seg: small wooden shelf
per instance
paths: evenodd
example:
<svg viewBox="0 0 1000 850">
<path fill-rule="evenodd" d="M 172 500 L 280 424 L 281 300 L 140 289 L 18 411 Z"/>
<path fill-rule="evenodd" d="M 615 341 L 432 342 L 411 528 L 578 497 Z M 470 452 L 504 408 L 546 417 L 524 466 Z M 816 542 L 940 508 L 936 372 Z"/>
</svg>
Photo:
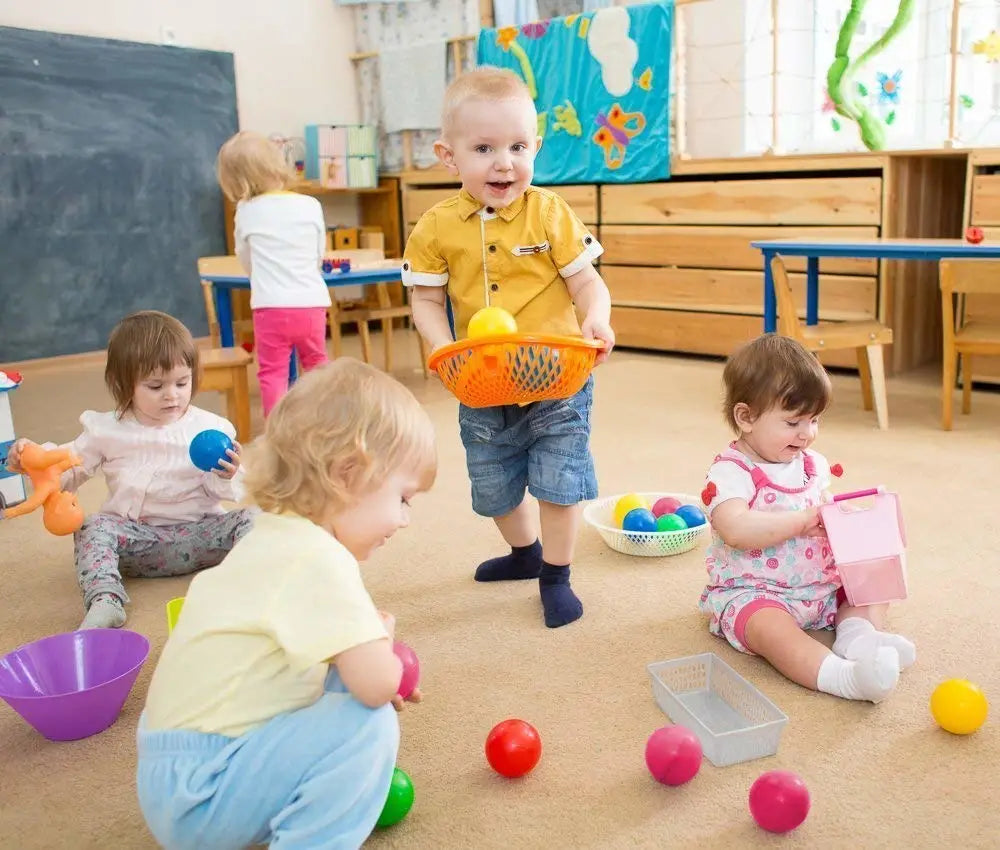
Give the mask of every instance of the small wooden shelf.
<svg viewBox="0 0 1000 850">
<path fill-rule="evenodd" d="M 289 188 L 293 191 L 313 196 L 340 195 L 346 196 L 355 195 L 385 194 L 393 192 L 393 187 L 386 185 L 380 185 L 376 187 L 355 188 L 351 187 L 327 187 L 314 180 L 303 180 L 294 184 Z"/>
</svg>

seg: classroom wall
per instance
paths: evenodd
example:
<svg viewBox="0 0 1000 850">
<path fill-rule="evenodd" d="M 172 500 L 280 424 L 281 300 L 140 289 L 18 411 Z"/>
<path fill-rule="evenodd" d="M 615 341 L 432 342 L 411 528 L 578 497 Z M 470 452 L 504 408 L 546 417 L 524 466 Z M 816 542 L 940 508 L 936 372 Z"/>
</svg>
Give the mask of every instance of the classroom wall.
<svg viewBox="0 0 1000 850">
<path fill-rule="evenodd" d="M 0 25 L 162 44 L 166 30 L 171 30 L 177 45 L 230 52 L 234 54 L 240 127 L 290 136 L 301 136 L 305 123 L 352 122 L 358 119 L 356 88 L 349 54 L 354 48 L 353 23 L 349 7 L 339 6 L 331 0 L 109 0 L 0 0 Z"/>
</svg>

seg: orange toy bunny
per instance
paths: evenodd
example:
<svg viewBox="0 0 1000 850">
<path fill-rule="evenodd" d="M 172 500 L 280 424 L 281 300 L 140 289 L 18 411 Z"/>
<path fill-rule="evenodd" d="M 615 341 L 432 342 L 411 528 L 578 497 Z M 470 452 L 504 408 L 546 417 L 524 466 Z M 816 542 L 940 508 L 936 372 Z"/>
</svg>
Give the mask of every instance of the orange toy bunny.
<svg viewBox="0 0 1000 850">
<path fill-rule="evenodd" d="M 75 494 L 61 490 L 60 479 L 62 473 L 74 466 L 79 466 L 82 462 L 66 448 L 49 450 L 30 442 L 21 451 L 20 464 L 32 482 L 33 492 L 24 502 L 3 512 L 4 518 L 11 518 L 27 514 L 43 506 L 43 526 L 54 535 L 66 535 L 74 533 L 82 526 L 84 515 Z"/>
</svg>

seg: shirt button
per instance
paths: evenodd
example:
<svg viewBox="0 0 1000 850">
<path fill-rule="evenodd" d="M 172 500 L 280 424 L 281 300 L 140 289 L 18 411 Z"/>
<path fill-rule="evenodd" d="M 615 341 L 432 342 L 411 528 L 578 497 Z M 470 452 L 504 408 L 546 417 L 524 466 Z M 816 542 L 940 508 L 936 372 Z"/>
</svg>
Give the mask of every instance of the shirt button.
<svg viewBox="0 0 1000 850">
<path fill-rule="evenodd" d="M 491 253 L 495 253 L 497 249 L 496 246 L 491 244 L 488 249 Z"/>
<path fill-rule="evenodd" d="M 494 282 L 491 286 L 491 291 L 495 292 L 499 290 L 499 285 L 495 283 Z"/>
<path fill-rule="evenodd" d="M 492 215 L 495 211 L 493 207 L 486 207 L 486 213 Z"/>
</svg>

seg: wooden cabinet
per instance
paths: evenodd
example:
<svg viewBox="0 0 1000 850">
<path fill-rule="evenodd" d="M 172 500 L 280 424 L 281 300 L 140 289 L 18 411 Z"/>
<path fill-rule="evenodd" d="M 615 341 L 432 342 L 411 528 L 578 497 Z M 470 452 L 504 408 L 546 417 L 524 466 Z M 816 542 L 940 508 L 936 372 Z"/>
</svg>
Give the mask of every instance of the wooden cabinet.
<svg viewBox="0 0 1000 850">
<path fill-rule="evenodd" d="M 967 182 L 966 226 L 978 226 L 983 230 L 985 241 L 1000 242 L 1000 150 L 973 151 L 969 158 Z M 980 294 L 971 294 L 964 297 L 963 311 L 966 319 L 987 319 L 991 321 L 1000 321 L 1000 297 Z M 973 377 L 976 382 L 1000 383 L 1000 358 L 978 357 L 973 360 Z"/>
</svg>

